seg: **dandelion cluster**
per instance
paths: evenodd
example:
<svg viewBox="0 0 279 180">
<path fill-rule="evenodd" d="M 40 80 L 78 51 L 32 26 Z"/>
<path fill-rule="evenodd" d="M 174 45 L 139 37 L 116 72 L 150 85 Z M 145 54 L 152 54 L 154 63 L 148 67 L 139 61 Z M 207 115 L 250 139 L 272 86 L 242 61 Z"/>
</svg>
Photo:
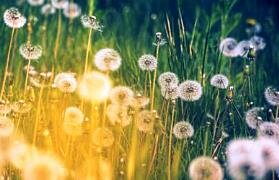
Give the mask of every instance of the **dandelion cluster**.
<svg viewBox="0 0 279 180">
<path fill-rule="evenodd" d="M 71 179 L 182 179 L 189 178 L 193 180 L 252 179 L 269 179 L 279 175 L 279 91 L 272 86 L 263 86 L 266 81 L 276 83 L 276 78 L 266 78 L 274 71 L 262 72 L 270 64 L 276 68 L 275 62 L 265 63 L 261 51 L 268 47 L 268 32 L 262 37 L 260 33 L 263 27 L 253 18 L 246 20 L 246 39 L 233 38 L 230 34 L 238 32 L 235 28 L 239 22 L 237 16 L 230 12 L 230 2 L 225 2 L 225 9 L 217 4 L 209 17 L 206 12 L 200 13 L 192 27 L 183 18 L 183 11 L 179 11 L 177 20 L 170 14 L 162 19 L 160 11 L 141 18 L 140 27 L 135 26 L 133 19 L 138 12 L 133 12 L 130 6 L 123 6 L 123 11 L 115 11 L 110 8 L 98 9 L 101 4 L 96 5 L 93 1 L 84 2 L 89 6 L 84 7 L 71 0 L 17 0 L 17 7 L 24 10 L 25 17 L 17 8 L 11 7 L 3 11 L 3 21 L 7 27 L 3 26 L 1 40 L 3 62 L 0 99 L 0 179 L 50 180 Z M 198 19 L 207 19 L 211 16 L 220 18 L 209 23 Z M 159 28 L 163 30 L 151 36 L 147 33 Z M 264 97 L 268 104 L 256 106 Z M 215 32 L 216 23 L 222 27 L 220 32 Z M 205 26 L 211 27 L 207 33 L 202 32 Z M 270 53 L 270 59 L 276 59 L 276 53 Z M 232 23 L 231 27 L 224 26 L 223 22 Z M 221 37 L 221 41 L 216 43 L 216 37 Z M 148 40 L 150 45 L 141 47 Z M 230 61 L 224 61 L 224 56 L 228 57 Z M 18 29 L 26 24 L 26 28 Z M 278 41 L 274 37 L 274 45 Z M 20 58 L 28 61 L 19 61 Z"/>
</svg>

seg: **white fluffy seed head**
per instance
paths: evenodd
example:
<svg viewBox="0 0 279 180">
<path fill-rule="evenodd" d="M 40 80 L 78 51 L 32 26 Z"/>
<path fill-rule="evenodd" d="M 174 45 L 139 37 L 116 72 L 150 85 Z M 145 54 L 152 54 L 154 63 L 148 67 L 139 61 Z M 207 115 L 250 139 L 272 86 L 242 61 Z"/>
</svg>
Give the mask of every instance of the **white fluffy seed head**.
<svg viewBox="0 0 279 180">
<path fill-rule="evenodd" d="M 22 44 L 19 49 L 19 51 L 22 57 L 27 60 L 36 60 L 40 58 L 42 54 L 42 50 L 41 46 L 37 45 L 33 45 L 29 42 Z"/>
<path fill-rule="evenodd" d="M 39 6 L 43 4 L 44 2 L 44 0 L 28 0 L 28 3 L 32 6 Z"/>
<path fill-rule="evenodd" d="M 66 171 L 62 164 L 57 160 L 51 156 L 49 155 L 41 154 L 39 154 L 32 158 L 26 163 L 26 165 L 23 170 L 23 179 L 26 180 L 38 180 L 36 179 L 51 180 L 64 179 L 66 174 Z"/>
<path fill-rule="evenodd" d="M 65 17 L 72 19 L 77 18 L 79 15 L 80 17 L 81 11 L 81 9 L 79 5 L 75 3 L 71 2 L 63 9 L 63 13 Z"/>
<path fill-rule="evenodd" d="M 244 41 L 240 41 L 237 45 L 235 49 L 235 51 L 236 55 L 241 57 L 246 56 L 246 55 L 251 47 L 251 42 L 246 40 L 242 40 Z"/>
<path fill-rule="evenodd" d="M 95 102 L 100 102 L 104 100 L 108 97 L 111 87 L 111 83 L 109 78 L 105 74 L 98 72 L 95 71 L 84 74 L 83 76 L 79 83 L 78 88 L 79 95 L 83 98 L 88 101 Z"/>
<path fill-rule="evenodd" d="M 7 138 L 11 136 L 12 136 L 12 135 L 14 131 L 14 125 L 11 119 L 7 117 L 3 116 L 0 116 L 0 138 Z"/>
<path fill-rule="evenodd" d="M 56 8 L 57 9 L 63 9 L 67 7 L 69 3 L 69 1 L 67 0 L 51 0 L 52 6 Z"/>
<path fill-rule="evenodd" d="M 70 73 L 60 73 L 56 75 L 54 81 L 54 86 L 58 88 L 61 92 L 68 93 L 73 93 L 77 88 L 77 81 L 75 77 L 74 78 L 74 74 Z"/>
<path fill-rule="evenodd" d="M 123 127 L 124 127 L 128 126 L 131 122 L 132 120 L 130 116 L 129 118 L 128 112 L 128 108 L 126 106 L 122 106 L 114 104 L 110 104 L 107 108 L 107 112 L 106 112 L 108 119 L 112 125 L 118 124 Z"/>
<path fill-rule="evenodd" d="M 129 87 L 121 86 L 117 86 L 113 88 L 112 88 L 110 92 L 109 98 L 112 103 L 120 105 L 125 106 L 131 105 L 133 100 L 134 94 L 134 93 Z"/>
<path fill-rule="evenodd" d="M 267 169 L 271 170 L 278 169 L 279 167 L 279 147 L 278 143 L 274 140 L 269 138 L 261 138 L 256 141 L 258 147 L 260 148 L 261 154 Z"/>
<path fill-rule="evenodd" d="M 104 49 L 102 49 L 97 52 L 94 59 L 94 62 L 97 68 L 102 71 L 113 71 L 118 70 L 121 64 L 121 58 L 117 51 L 113 50 L 115 49 L 106 48 Z"/>
<path fill-rule="evenodd" d="M 173 129 L 173 133 L 176 138 L 180 139 L 184 139 L 192 137 L 194 133 L 194 129 L 192 125 L 188 122 L 184 121 L 179 121 L 181 122 L 177 122 L 174 126 Z"/>
<path fill-rule="evenodd" d="M 189 101 L 196 101 L 200 99 L 202 95 L 202 87 L 200 83 L 196 81 L 191 80 L 187 80 L 185 81 L 179 85 L 178 92 L 179 92 L 179 96 L 182 100 Z"/>
<path fill-rule="evenodd" d="M 242 139 L 238 139 L 230 142 L 226 150 L 227 155 L 228 169 L 229 173 L 233 178 L 238 179 L 260 178 L 261 178 L 265 175 L 266 171 L 266 167 L 264 163 L 264 161 L 261 155 L 261 150 L 257 145 L 254 140 Z"/>
<path fill-rule="evenodd" d="M 161 74 L 158 79 L 159 83 L 160 86 L 164 88 L 174 85 L 177 85 L 179 82 L 178 78 L 176 74 L 171 72 L 165 72 Z"/>
<path fill-rule="evenodd" d="M 278 106 L 279 104 L 279 91 L 278 91 L 275 89 L 271 87 L 267 87 L 265 90 L 264 95 L 266 100 L 270 105 L 274 106 Z"/>
<path fill-rule="evenodd" d="M 77 125 L 81 125 L 84 119 L 84 115 L 82 111 L 79 108 L 75 107 L 69 107 L 65 110 L 64 119 L 64 123 L 72 124 Z"/>
<path fill-rule="evenodd" d="M 237 41 L 233 38 L 228 37 L 228 38 L 223 39 L 220 44 L 219 46 L 219 50 L 226 56 L 231 57 L 235 57 L 238 55 L 235 53 L 235 49 L 237 45 Z"/>
<path fill-rule="evenodd" d="M 189 176 L 190 176 L 192 180 L 222 180 L 224 175 L 220 164 L 211 158 L 209 157 L 204 156 L 200 156 L 191 161 L 190 165 L 189 166 Z"/>
<path fill-rule="evenodd" d="M 134 96 L 131 106 L 134 108 L 139 109 L 139 108 L 143 108 L 148 105 L 150 100 L 149 99 L 149 98 L 144 96 L 140 94 L 138 94 Z"/>
<path fill-rule="evenodd" d="M 138 63 L 139 67 L 141 70 L 152 71 L 156 69 L 157 67 L 157 61 L 156 57 L 153 57 L 155 56 L 148 54 L 144 54 L 146 55 L 143 55 L 139 58 Z"/>
<path fill-rule="evenodd" d="M 259 127 L 260 124 L 264 122 L 263 121 L 261 117 L 259 116 L 259 112 L 262 111 L 262 108 L 258 107 L 254 107 L 250 109 L 246 112 L 245 117 L 245 119 L 247 124 L 250 128 L 255 129 L 258 127 Z"/>
<path fill-rule="evenodd" d="M 161 95 L 166 99 L 174 100 L 177 99 L 179 94 L 178 90 L 178 86 L 176 85 L 171 85 L 167 87 L 161 87 Z"/>
<path fill-rule="evenodd" d="M 260 37 L 255 35 L 256 36 L 251 37 L 250 40 L 249 40 L 252 45 L 255 49 L 256 50 L 263 50 L 265 48 L 266 44 L 264 38 Z"/>
<path fill-rule="evenodd" d="M 107 128 L 103 127 L 102 127 L 95 129 L 92 134 L 92 140 L 93 144 L 99 147 L 108 147 L 112 146 L 113 142 L 114 144 L 114 139 L 115 139 L 113 134 L 112 131 Z"/>
<path fill-rule="evenodd" d="M 90 28 L 94 30 L 102 32 L 103 27 L 104 26 L 100 24 L 100 23 L 95 16 L 82 15 L 81 17 L 81 21 L 82 25 L 86 28 Z"/>
<path fill-rule="evenodd" d="M 153 131 L 155 120 L 154 114 L 150 111 L 146 110 L 144 110 L 140 112 L 137 117 L 136 121 L 136 125 L 139 131 L 146 133 L 151 133 Z"/>
<path fill-rule="evenodd" d="M 46 4 L 42 6 L 41 9 L 41 14 L 46 16 L 49 15 L 54 14 L 56 11 L 55 6 L 54 8 L 52 4 Z"/>
<path fill-rule="evenodd" d="M 20 28 L 24 26 L 26 22 L 26 18 L 21 14 L 17 8 L 12 7 L 10 8 L 6 10 L 5 9 L 4 16 L 4 21 L 7 26 L 11 28 L 16 28 L 14 29 Z"/>
<path fill-rule="evenodd" d="M 221 74 L 217 74 L 215 75 L 211 78 L 210 83 L 211 85 L 220 89 L 225 89 L 227 88 L 229 84 L 229 80 L 228 79 L 225 75 Z"/>
<path fill-rule="evenodd" d="M 82 124 L 84 120 L 84 115 L 80 109 L 76 107 L 68 107 L 65 111 L 64 115 L 63 128 L 64 131 L 67 135 L 72 136 L 78 136 L 82 134 Z"/>
<path fill-rule="evenodd" d="M 260 124 L 258 130 L 258 136 L 261 137 L 267 137 L 273 139 L 277 141 L 279 141 L 279 127 L 276 123 L 270 122 L 264 122 Z"/>
</svg>

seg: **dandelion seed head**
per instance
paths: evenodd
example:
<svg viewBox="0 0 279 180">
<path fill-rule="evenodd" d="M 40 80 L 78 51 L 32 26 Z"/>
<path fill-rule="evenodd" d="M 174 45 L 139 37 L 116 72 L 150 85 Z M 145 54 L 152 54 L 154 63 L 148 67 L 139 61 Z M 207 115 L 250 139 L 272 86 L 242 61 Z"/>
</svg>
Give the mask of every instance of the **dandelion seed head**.
<svg viewBox="0 0 279 180">
<path fill-rule="evenodd" d="M 73 93 L 77 88 L 77 81 L 73 74 L 71 73 L 61 73 L 57 74 L 54 80 L 54 86 L 58 88 L 61 92 L 68 93 Z"/>
<path fill-rule="evenodd" d="M 256 50 L 263 50 L 265 48 L 266 44 L 264 38 L 260 37 L 255 35 L 256 36 L 251 37 L 250 40 L 249 40 L 252 45 L 255 49 Z"/>
<path fill-rule="evenodd" d="M 34 157 L 27 162 L 26 165 L 23 170 L 23 178 L 27 180 L 38 180 L 36 179 L 45 180 L 51 180 L 64 179 L 66 173 L 65 169 L 60 162 L 51 156 L 42 154 L 39 154 L 35 157 Z"/>
<path fill-rule="evenodd" d="M 274 140 L 269 138 L 261 138 L 256 141 L 258 147 L 260 148 L 262 157 L 263 157 L 265 165 L 266 165 L 267 169 L 271 170 L 276 169 L 278 169 L 279 165 L 279 147 L 278 143 Z"/>
<path fill-rule="evenodd" d="M 191 161 L 190 165 L 189 166 L 189 174 L 192 180 L 222 180 L 224 175 L 223 176 L 223 171 L 219 163 L 212 159 L 212 158 L 204 156 L 200 156 L 202 157 L 198 157 Z"/>
<path fill-rule="evenodd" d="M 79 95 L 85 99 L 86 100 L 93 102 L 100 102 L 104 100 L 108 97 L 111 87 L 111 83 L 109 78 L 105 74 L 98 72 L 95 71 L 84 74 L 83 76 L 79 83 L 78 89 Z"/>
<path fill-rule="evenodd" d="M 262 28 L 261 24 L 254 19 L 249 18 L 249 19 L 246 20 L 246 22 L 248 26 L 245 30 L 248 35 L 250 35 L 257 34 L 261 32 Z"/>
<path fill-rule="evenodd" d="M 258 178 L 262 178 L 265 174 L 266 170 L 266 166 L 264 164 L 263 158 L 262 158 L 260 149 L 257 145 L 254 140 L 242 139 L 238 139 L 230 142 L 226 149 L 227 153 L 228 165 L 228 169 L 229 173 L 233 178 L 237 179 Z"/>
<path fill-rule="evenodd" d="M 106 48 L 99 50 L 96 54 L 94 60 L 94 62 L 97 68 L 102 71 L 113 71 L 118 70 L 121 64 L 121 58 L 117 51 L 116 51 L 113 49 L 107 48 Z"/>
<path fill-rule="evenodd" d="M 259 112 L 263 110 L 259 107 L 254 107 L 252 108 L 246 112 L 245 119 L 247 124 L 250 128 L 255 129 L 262 123 L 263 123 L 263 121 L 261 117 L 259 116 Z"/>
<path fill-rule="evenodd" d="M 132 120 L 130 116 L 129 118 L 128 112 L 128 108 L 124 106 L 120 106 L 115 104 L 110 104 L 107 108 L 107 112 L 106 112 L 108 119 L 112 125 L 119 124 L 123 127 L 124 127 L 128 126 L 131 122 Z"/>
<path fill-rule="evenodd" d="M 33 45 L 29 42 L 22 44 L 19 49 L 20 53 L 24 59 L 29 60 L 36 60 L 40 58 L 42 54 L 42 50 L 41 46 L 35 45 Z"/>
<path fill-rule="evenodd" d="M 265 90 L 264 95 L 266 100 L 270 105 L 274 106 L 278 106 L 279 104 L 279 91 L 278 91 L 275 89 L 271 87 L 267 87 Z"/>
<path fill-rule="evenodd" d="M 279 139 L 279 127 L 276 123 L 270 122 L 264 122 L 260 124 L 258 129 L 258 133 L 259 137 L 266 137 L 271 138 L 278 141 Z"/>
<path fill-rule="evenodd" d="M 24 114 L 30 112 L 33 106 L 31 102 L 23 100 L 19 100 L 19 101 L 14 102 L 11 104 L 11 108 L 13 112 L 20 114 Z"/>
<path fill-rule="evenodd" d="M 229 84 L 229 80 L 228 79 L 225 75 L 221 74 L 217 74 L 215 75 L 211 78 L 210 83 L 211 85 L 220 89 L 225 89 L 227 88 Z"/>
<path fill-rule="evenodd" d="M 90 28 L 94 30 L 102 32 L 103 27 L 104 26 L 100 24 L 100 23 L 95 16 L 82 15 L 81 17 L 81 21 L 82 25 L 86 28 Z"/>
<path fill-rule="evenodd" d="M 196 81 L 191 80 L 187 80 L 180 84 L 178 88 L 179 96 L 182 100 L 189 101 L 196 101 L 200 99 L 202 95 L 202 88 L 201 84 Z"/>
<path fill-rule="evenodd" d="M 79 108 L 75 107 L 69 107 L 65 110 L 64 117 L 64 123 L 77 125 L 81 125 L 84 120 L 84 115 L 83 113 Z"/>
<path fill-rule="evenodd" d="M 39 6 L 43 4 L 44 2 L 44 0 L 28 0 L 28 3 L 32 6 Z"/>
<path fill-rule="evenodd" d="M 133 99 L 131 106 L 137 109 L 139 108 L 143 108 L 148 105 L 150 100 L 149 99 L 149 98 L 140 94 L 136 94 Z"/>
<path fill-rule="evenodd" d="M 12 7 L 10 8 L 6 10 L 5 9 L 4 16 L 4 21 L 7 26 L 11 28 L 20 28 L 24 26 L 26 22 L 26 18 L 21 14 L 17 8 Z"/>
<path fill-rule="evenodd" d="M 109 98 L 111 102 L 116 104 L 126 106 L 131 105 L 133 100 L 134 94 L 134 92 L 128 87 L 122 86 L 118 86 L 113 88 L 112 88 L 109 95 Z"/>
<path fill-rule="evenodd" d="M 92 140 L 93 144 L 99 147 L 105 147 L 103 148 L 109 147 L 114 143 L 114 139 L 115 139 L 113 134 L 112 131 L 107 128 L 103 127 L 102 128 L 98 128 L 93 131 L 92 136 Z"/>
<path fill-rule="evenodd" d="M 141 70 L 152 71 L 156 69 L 157 67 L 157 61 L 156 57 L 153 57 L 155 56 L 148 54 L 144 54 L 146 55 L 143 55 L 139 58 L 138 63 L 139 67 Z"/>
<path fill-rule="evenodd" d="M 46 4 L 42 6 L 41 9 L 41 14 L 47 16 L 55 13 L 56 11 L 55 7 L 51 4 Z"/>
<path fill-rule="evenodd" d="M 171 72 L 165 72 L 161 74 L 158 79 L 159 83 L 160 86 L 164 88 L 168 87 L 172 85 L 177 85 L 179 82 L 178 78 L 176 74 Z"/>
<path fill-rule="evenodd" d="M 170 85 L 172 86 L 165 87 L 161 87 L 161 94 L 165 99 L 169 99 L 173 100 L 177 99 L 179 94 L 178 90 L 178 86 L 176 85 Z"/>
<path fill-rule="evenodd" d="M 154 115 L 151 111 L 145 110 L 144 110 L 140 112 L 139 113 L 136 120 L 136 125 L 139 131 L 146 133 L 151 133 L 153 131 L 154 127 L 155 119 Z"/>
<path fill-rule="evenodd" d="M 10 146 L 7 154 L 9 162 L 11 162 L 12 165 L 19 169 L 23 169 L 27 164 L 27 161 L 31 159 L 33 154 L 31 147 L 28 146 L 25 142 L 19 141 L 14 141 Z"/>
<path fill-rule="evenodd" d="M 71 2 L 63 9 L 63 15 L 64 13 L 65 17 L 72 19 L 77 18 L 79 15 L 80 17 L 81 11 L 81 9 L 79 5 L 75 3 Z"/>
<path fill-rule="evenodd" d="M 2 115 L 6 115 L 10 113 L 11 111 L 11 107 L 10 103 L 7 102 L 2 100 L 1 102 L 0 100 L 0 114 Z"/>
<path fill-rule="evenodd" d="M 242 40 L 244 41 L 240 41 L 237 45 L 235 49 L 235 53 L 239 56 L 244 57 L 246 56 L 248 52 L 251 47 L 251 42 L 246 40 Z"/>
<path fill-rule="evenodd" d="M 67 0 L 51 0 L 52 6 L 56 8 L 57 9 L 63 9 L 67 7 L 69 3 L 69 1 Z"/>
<path fill-rule="evenodd" d="M 237 45 L 237 41 L 233 38 L 228 37 L 228 38 L 223 39 L 220 44 L 219 46 L 219 50 L 226 56 L 231 57 L 235 57 L 238 55 L 235 53 L 235 49 Z"/>
<path fill-rule="evenodd" d="M 39 78 L 37 77 L 31 77 L 33 76 L 29 77 L 29 81 L 32 86 L 38 88 L 44 88 L 50 86 L 48 85 L 50 84 L 46 83 Z"/>
<path fill-rule="evenodd" d="M 6 138 L 10 137 L 13 133 L 14 129 L 14 125 L 11 119 L 7 117 L 3 116 L 0 116 L 0 138 Z"/>
<path fill-rule="evenodd" d="M 184 121 L 179 121 L 181 122 L 177 122 L 174 126 L 173 129 L 173 133 L 176 138 L 180 139 L 184 139 L 192 137 L 194 133 L 194 129 L 192 125 L 188 122 Z"/>
</svg>

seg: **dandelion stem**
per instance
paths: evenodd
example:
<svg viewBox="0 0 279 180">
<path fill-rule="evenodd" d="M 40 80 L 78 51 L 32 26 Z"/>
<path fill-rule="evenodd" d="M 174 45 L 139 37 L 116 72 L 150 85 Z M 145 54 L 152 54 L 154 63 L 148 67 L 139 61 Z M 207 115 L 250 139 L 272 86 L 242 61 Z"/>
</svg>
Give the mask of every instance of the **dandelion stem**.
<svg viewBox="0 0 279 180">
<path fill-rule="evenodd" d="M 44 89 L 43 86 L 40 88 L 38 101 L 37 106 L 38 108 L 37 109 L 35 121 L 33 136 L 32 143 L 34 146 L 36 142 L 37 131 L 39 122 L 39 120 L 41 109 L 40 107 L 42 106 L 40 105 L 41 103 L 43 92 Z M 55 125 L 54 127 L 56 127 Z"/>
<path fill-rule="evenodd" d="M 31 62 L 31 61 L 29 58 L 26 72 L 26 75 L 24 87 L 24 99 L 26 95 L 27 86 L 28 82 L 29 73 Z"/>
<path fill-rule="evenodd" d="M 154 72 L 152 87 L 151 98 L 151 110 L 153 110 L 155 101 L 155 96 L 154 98 L 155 92 L 156 83 L 157 69 L 155 69 Z M 158 62 L 159 50 L 160 45 L 158 42 L 156 48 L 156 52 L 155 56 Z"/>
<path fill-rule="evenodd" d="M 169 134 L 169 138 L 168 151 L 168 180 L 169 180 L 173 179 L 171 177 L 171 156 L 172 136 L 173 127 L 175 116 L 175 104 L 173 104 L 172 113 L 171 122 Z"/>
<path fill-rule="evenodd" d="M 62 23 L 61 20 L 62 22 L 61 11 L 60 9 L 58 13 L 58 18 L 57 31 L 55 44 L 54 53 L 54 59 L 57 60 L 57 55 L 59 47 L 60 38 L 61 30 Z"/>
<path fill-rule="evenodd" d="M 278 118 L 279 112 L 279 106 L 277 106 L 276 109 L 275 119 Z"/>
<path fill-rule="evenodd" d="M 10 57 L 10 53 L 12 48 L 12 44 L 15 30 L 13 27 L 12 31 L 9 45 L 8 52 L 7 56 L 5 69 L 4 76 L 1 89 L 0 99 L 2 99 L 5 89 L 5 85 L 8 72 Z"/>
<path fill-rule="evenodd" d="M 88 63 L 89 53 L 91 46 L 91 41 L 92 29 L 90 29 L 89 32 L 87 44 L 87 47 L 85 60 L 84 73 L 88 72 L 87 71 Z"/>
</svg>

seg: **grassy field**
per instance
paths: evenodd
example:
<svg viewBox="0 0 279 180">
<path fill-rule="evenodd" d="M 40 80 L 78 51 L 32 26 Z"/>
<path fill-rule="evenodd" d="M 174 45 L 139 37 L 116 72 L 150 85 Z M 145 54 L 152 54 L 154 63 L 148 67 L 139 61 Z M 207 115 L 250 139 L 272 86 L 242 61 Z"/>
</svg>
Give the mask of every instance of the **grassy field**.
<svg viewBox="0 0 279 180">
<path fill-rule="evenodd" d="M 100 3 L 90 0 L 81 3 L 81 14 L 75 18 L 67 18 L 63 13 L 64 9 L 56 9 L 55 13 L 48 15 L 42 15 L 41 6 L 32 6 L 27 2 L 0 2 L 0 11 L 2 15 L 9 7 L 17 7 L 20 13 L 26 17 L 27 21 L 22 28 L 10 28 L 1 18 L 0 29 L 0 60 L 1 78 L 0 131 L 0 166 L 1 178 L 6 179 L 156 179 L 205 179 L 224 179 L 216 170 L 206 166 L 197 172 L 199 177 L 194 176 L 188 171 L 191 161 L 200 156 L 206 156 L 219 163 L 226 179 L 231 179 L 229 171 L 226 150 L 228 143 L 234 139 L 241 138 L 256 139 L 260 132 L 260 128 L 251 129 L 246 123 L 245 113 L 253 107 L 264 107 L 262 118 L 266 121 L 275 121 L 278 115 L 278 106 L 269 104 L 264 97 L 265 89 L 270 86 L 277 88 L 279 81 L 277 77 L 279 67 L 278 54 L 278 46 L 279 38 L 276 26 L 269 15 L 262 17 L 248 17 L 246 13 L 237 0 L 229 1 L 222 0 L 214 2 L 211 8 L 200 6 L 194 6 L 190 13 L 184 13 L 188 8 L 185 1 L 178 1 L 174 10 L 159 10 L 158 3 L 154 8 L 145 1 L 131 3 L 118 9 L 113 7 L 103 8 Z M 222 40 L 228 37 L 235 38 L 238 42 L 249 39 L 253 36 L 246 33 L 246 28 L 253 27 L 260 22 L 263 31 L 257 35 L 265 37 L 266 48 L 257 52 L 253 60 L 243 56 L 233 57 L 226 57 L 219 47 Z M 193 80 L 201 85 L 202 95 L 196 100 L 183 100 L 181 91 L 174 99 L 164 98 L 166 92 L 157 78 L 164 72 L 172 72 L 176 74 L 180 84 L 188 80 Z M 97 52 L 104 48 L 111 48 L 117 51 L 121 57 L 121 66 L 115 70 L 101 70 L 95 62 Z M 28 42 L 41 47 L 42 55 L 38 58 L 25 58 L 20 51 L 23 44 Z M 157 60 L 157 67 L 152 72 L 139 67 L 139 58 L 146 54 L 152 54 Z M 83 14 L 94 15 L 103 26 L 102 31 L 84 27 L 80 19 Z M 228 79 L 230 84 L 223 89 L 212 86 L 211 79 L 216 74 L 224 74 Z M 175 132 L 175 125 L 181 121 L 186 121 L 193 126 L 193 136 L 189 129 L 181 129 L 186 137 L 179 138 Z M 119 86 L 125 86 L 123 98 L 129 103 L 117 102 L 113 89 Z M 258 175 L 258 179 L 268 179 L 270 174 L 275 179 L 275 169 L 279 169 L 279 165 L 266 171 L 265 177 Z M 106 55 L 113 59 L 118 59 L 118 53 Z M 57 75 L 62 72 L 69 73 L 59 79 Z M 157 32 L 161 32 L 163 40 L 159 39 Z M 278 91 L 274 90 L 278 102 Z M 244 176 L 248 179 L 247 173 L 243 171 Z M 67 120 L 74 121 L 67 124 Z M 148 12 L 143 11 L 149 8 Z"/>
</svg>

